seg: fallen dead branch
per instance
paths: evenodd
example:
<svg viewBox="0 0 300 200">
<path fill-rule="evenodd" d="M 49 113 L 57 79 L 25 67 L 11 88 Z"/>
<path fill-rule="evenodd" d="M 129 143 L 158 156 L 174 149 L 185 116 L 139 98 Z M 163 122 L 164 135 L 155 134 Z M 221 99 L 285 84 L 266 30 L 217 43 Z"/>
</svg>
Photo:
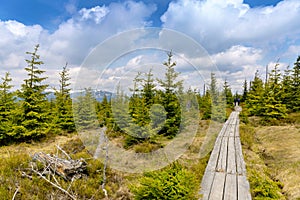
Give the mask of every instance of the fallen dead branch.
<svg viewBox="0 0 300 200">
<path fill-rule="evenodd" d="M 87 165 L 85 161 L 83 159 L 75 160 L 70 159 L 68 160 L 60 158 L 56 156 L 52 156 L 48 154 L 42 153 L 44 152 L 38 152 L 40 153 L 35 153 L 33 156 L 33 161 L 38 161 L 44 164 L 45 168 L 45 172 L 46 170 L 47 172 L 48 168 L 54 173 L 62 177 L 66 180 L 72 180 L 73 176 L 79 177 L 83 174 L 85 173 Z"/>
<path fill-rule="evenodd" d="M 49 183 L 53 186 L 57 188 L 69 196 L 71 199 L 75 200 L 77 199 L 66 190 L 56 184 L 52 182 L 41 174 L 41 173 L 33 169 L 31 170 L 43 179 Z"/>
<path fill-rule="evenodd" d="M 84 159 L 73 160 L 63 149 L 57 146 L 58 151 L 57 151 L 56 155 L 52 155 L 41 152 L 35 153 L 32 157 L 33 162 L 31 162 L 31 169 L 29 169 L 31 174 L 29 175 L 22 170 L 22 176 L 27 178 L 32 179 L 31 173 L 35 174 L 50 184 L 64 193 L 73 200 L 77 199 L 72 193 L 72 191 L 70 190 L 74 180 L 79 178 L 86 173 L 87 164 Z M 56 176 L 62 177 L 66 181 L 70 181 L 69 185 L 64 189 L 59 182 Z M 66 159 L 59 157 L 59 150 L 63 154 Z M 37 161 L 43 165 L 43 168 L 37 166 Z M 18 187 L 13 198 L 14 199 L 19 189 Z"/>
<path fill-rule="evenodd" d="M 19 191 L 20 188 L 19 185 L 16 189 L 16 190 L 12 198 L 12 200 L 14 200 L 16 196 Z"/>
</svg>

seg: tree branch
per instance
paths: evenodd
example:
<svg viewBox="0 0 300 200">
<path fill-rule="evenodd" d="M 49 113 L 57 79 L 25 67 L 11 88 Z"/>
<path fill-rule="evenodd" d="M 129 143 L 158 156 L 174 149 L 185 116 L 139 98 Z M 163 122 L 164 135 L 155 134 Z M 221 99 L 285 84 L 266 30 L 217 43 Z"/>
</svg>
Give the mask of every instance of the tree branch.
<svg viewBox="0 0 300 200">
<path fill-rule="evenodd" d="M 18 186 L 12 198 L 12 200 L 14 200 L 18 192 L 19 192 L 20 186 Z"/>
<path fill-rule="evenodd" d="M 61 187 L 52 182 L 46 178 L 39 172 L 35 170 L 32 168 L 31 170 L 38 175 L 47 182 L 51 184 L 53 186 L 60 190 L 69 196 L 71 199 L 76 200 L 76 198 L 67 191 Z"/>
</svg>

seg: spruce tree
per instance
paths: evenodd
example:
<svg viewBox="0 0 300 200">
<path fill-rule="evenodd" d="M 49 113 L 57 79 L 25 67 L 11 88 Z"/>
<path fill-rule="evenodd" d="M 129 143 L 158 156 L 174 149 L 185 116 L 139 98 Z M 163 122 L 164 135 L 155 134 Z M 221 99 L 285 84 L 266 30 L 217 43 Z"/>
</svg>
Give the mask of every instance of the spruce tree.
<svg viewBox="0 0 300 200">
<path fill-rule="evenodd" d="M 299 112 L 300 110 L 300 57 L 299 55 L 296 61 L 292 70 L 292 89 L 293 93 L 292 96 L 291 107 L 293 112 Z"/>
<path fill-rule="evenodd" d="M 106 95 L 104 95 L 103 100 L 100 102 L 96 102 L 97 104 L 96 110 L 98 118 L 100 125 L 101 126 L 105 126 L 109 129 L 112 129 L 113 125 L 112 113 L 111 108 L 111 97 L 108 101 L 108 99 Z"/>
<path fill-rule="evenodd" d="M 227 81 L 228 80 L 225 80 L 223 88 L 224 95 L 226 99 L 226 103 L 227 107 L 232 108 L 233 106 L 233 96 L 230 86 Z"/>
<path fill-rule="evenodd" d="M 150 109 L 154 102 L 154 89 L 155 85 L 153 83 L 152 73 L 151 70 L 147 73 L 143 74 L 139 72 L 134 80 L 134 88 L 130 89 L 133 93 L 129 100 L 129 112 L 131 116 L 131 120 L 129 121 L 128 125 L 124 130 L 130 135 L 126 139 L 127 146 L 134 143 L 142 142 L 149 139 L 150 137 L 154 135 L 154 129 L 151 128 L 150 121 L 151 123 Z"/>
<path fill-rule="evenodd" d="M 226 106 L 225 93 L 220 93 L 217 86 L 217 81 L 216 77 L 214 73 L 211 73 L 211 81 L 209 89 L 209 91 L 211 98 L 212 102 L 211 103 L 211 119 L 215 121 L 224 122 L 226 117 Z"/>
<path fill-rule="evenodd" d="M 282 93 L 281 97 L 282 103 L 284 103 L 289 112 L 291 112 L 293 108 L 293 94 L 294 96 L 293 85 L 292 87 L 293 83 L 291 73 L 292 71 L 289 66 L 288 66 L 286 70 L 283 72 L 285 72 L 283 76 L 282 85 Z"/>
<path fill-rule="evenodd" d="M 147 109 L 144 104 L 145 104 L 145 101 L 142 100 L 141 90 L 142 78 L 142 73 L 138 72 L 137 76 L 134 78 L 133 83 L 133 88 L 129 88 L 132 93 L 131 97 L 129 99 L 129 113 L 132 118 L 132 121 L 137 124 L 144 124 L 149 120 L 149 116 L 147 115 Z M 146 109 L 145 111 L 146 113 L 145 113 L 140 109 Z M 142 104 L 143 102 L 143 106 Z M 142 117 L 141 115 L 142 113 Z"/>
<path fill-rule="evenodd" d="M 241 101 L 244 102 L 247 100 L 248 90 L 248 84 L 246 78 L 243 85 L 243 92 Z"/>
<path fill-rule="evenodd" d="M 262 116 L 264 121 L 270 121 L 283 118 L 286 117 L 286 107 L 284 103 L 283 105 L 281 100 L 282 96 L 281 77 L 280 71 L 278 68 L 278 64 L 276 64 L 274 68 L 269 75 L 269 78 L 267 84 L 266 84 L 264 93 L 263 98 L 263 105 L 261 111 L 260 116 Z"/>
<path fill-rule="evenodd" d="M 246 106 L 250 115 L 254 115 L 258 116 L 261 115 L 262 111 L 263 102 L 264 88 L 262 79 L 259 77 L 259 73 L 260 72 L 256 71 L 254 79 L 251 83 L 250 86 L 247 96 Z"/>
<path fill-rule="evenodd" d="M 64 131 L 71 132 L 75 131 L 75 124 L 73 119 L 72 104 L 72 100 L 70 96 L 70 90 L 72 90 L 68 87 L 70 86 L 69 79 L 70 81 L 69 73 L 67 67 L 67 63 L 63 68 L 61 72 L 59 73 L 60 77 L 59 84 L 60 82 L 59 89 L 59 90 L 55 92 L 56 99 L 55 100 L 56 104 L 54 120 L 53 119 L 54 126 Z"/>
<path fill-rule="evenodd" d="M 146 99 L 145 100 L 146 105 L 148 109 L 154 104 L 155 98 L 155 86 L 153 76 L 152 69 L 150 69 L 148 73 L 145 74 L 145 78 L 143 79 L 142 88 L 142 98 Z"/>
<path fill-rule="evenodd" d="M 202 117 L 200 117 L 204 120 L 212 119 L 211 118 L 211 116 L 212 112 L 211 114 L 212 101 L 211 96 L 209 92 L 209 90 L 206 90 L 205 94 L 201 98 L 199 104 L 200 112 Z"/>
<path fill-rule="evenodd" d="M 164 80 L 158 79 L 158 82 L 160 85 L 164 90 L 161 94 L 162 96 L 162 104 L 164 107 L 167 114 L 166 115 L 166 119 L 165 126 L 160 130 L 160 134 L 164 134 L 170 138 L 175 137 L 178 131 L 179 131 L 181 120 L 181 111 L 180 104 L 179 100 L 176 95 L 179 91 L 180 93 L 180 88 L 182 88 L 182 81 L 178 81 L 177 79 L 179 75 L 179 72 L 176 72 L 175 69 L 176 63 L 172 61 L 172 59 L 173 55 L 171 51 L 167 54 L 168 56 L 168 60 L 162 64 L 166 67 L 166 70 Z"/>
<path fill-rule="evenodd" d="M 45 89 L 49 86 L 42 83 L 48 78 L 42 76 L 45 71 L 38 68 L 44 63 L 40 59 L 40 55 L 38 55 L 38 51 L 39 45 L 36 45 L 33 52 L 26 52 L 26 54 L 30 55 L 32 59 L 25 59 L 28 65 L 25 69 L 27 73 L 28 77 L 21 86 L 21 90 L 18 92 L 18 96 L 22 99 L 21 104 L 21 109 L 19 114 L 18 123 L 19 127 L 15 127 L 15 131 L 19 134 L 22 134 L 20 138 L 27 139 L 37 139 L 46 135 L 46 128 L 48 127 L 47 120 L 47 111 L 46 106 L 47 102 Z"/>
<path fill-rule="evenodd" d="M 213 104 L 217 104 L 218 100 L 218 95 L 219 95 L 217 86 L 217 82 L 216 78 L 215 73 L 211 73 L 211 77 L 210 82 L 211 80 L 209 87 L 209 92 L 211 96 L 212 102 Z"/>
<path fill-rule="evenodd" d="M 13 123 L 14 111 L 16 107 L 15 98 L 14 94 L 11 90 L 13 87 L 10 82 L 12 81 L 11 77 L 9 72 L 8 71 L 2 79 L 1 77 L 2 81 L 0 84 L 0 144 L 4 144 L 10 142 L 13 138 L 12 131 Z"/>
<path fill-rule="evenodd" d="M 125 95 L 123 90 L 120 85 L 121 84 L 118 84 L 115 98 L 111 99 L 111 104 L 113 123 L 112 128 L 114 131 L 118 131 L 123 132 L 125 128 L 127 128 L 132 120 L 130 106 L 129 107 L 130 104 L 128 96 Z"/>
<path fill-rule="evenodd" d="M 74 120 L 79 130 L 90 129 L 92 129 L 98 127 L 99 123 L 96 112 L 96 100 L 94 96 L 93 95 L 91 88 L 86 88 L 84 92 L 79 96 L 75 99 L 73 107 L 74 116 Z"/>
</svg>

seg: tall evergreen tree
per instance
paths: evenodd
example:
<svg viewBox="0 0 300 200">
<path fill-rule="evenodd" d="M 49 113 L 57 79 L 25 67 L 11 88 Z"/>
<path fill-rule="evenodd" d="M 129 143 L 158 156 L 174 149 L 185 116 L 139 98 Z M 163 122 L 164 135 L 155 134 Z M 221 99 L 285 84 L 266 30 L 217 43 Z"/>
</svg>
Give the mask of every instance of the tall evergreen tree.
<svg viewBox="0 0 300 200">
<path fill-rule="evenodd" d="M 131 102 L 133 102 L 130 109 L 132 110 L 135 109 L 135 113 L 132 116 L 135 122 L 136 123 L 141 126 L 144 126 L 149 124 L 151 120 L 150 117 L 150 109 L 153 104 L 154 104 L 155 98 L 155 86 L 153 77 L 152 70 L 149 70 L 149 72 L 144 74 L 144 77 L 141 77 L 142 73 L 138 75 L 139 79 L 135 78 L 134 82 L 135 86 L 137 83 L 139 88 L 140 86 L 140 90 L 131 97 Z"/>
<path fill-rule="evenodd" d="M 296 61 L 292 70 L 292 88 L 293 94 L 292 96 L 293 100 L 291 102 L 292 111 L 295 112 L 299 112 L 300 110 L 300 57 L 299 55 Z"/>
<path fill-rule="evenodd" d="M 175 69 L 176 63 L 172 61 L 172 59 L 173 55 L 171 51 L 167 54 L 168 56 L 168 60 L 162 64 L 166 67 L 166 70 L 164 80 L 158 79 L 158 82 L 160 85 L 164 90 L 161 94 L 162 94 L 162 104 L 164 107 L 167 114 L 166 119 L 165 126 L 161 129 L 160 133 L 165 135 L 171 138 L 175 136 L 179 130 L 181 121 L 181 109 L 179 100 L 176 95 L 177 92 L 180 92 L 180 88 L 182 88 L 182 81 L 178 81 L 177 79 L 179 75 L 179 72 L 176 72 Z"/>
<path fill-rule="evenodd" d="M 232 106 L 233 108 L 233 96 L 230 86 L 227 81 L 226 79 L 223 86 L 224 97 L 226 98 L 226 103 L 227 107 L 231 108 Z"/>
<path fill-rule="evenodd" d="M 12 78 L 11 80 L 10 75 L 8 71 L 2 79 L 1 77 L 2 81 L 0 84 L 0 144 L 3 144 L 7 142 L 11 142 L 9 140 L 13 139 L 12 136 L 12 131 L 14 111 L 16 106 L 14 94 L 11 90 L 13 86 L 11 84 Z"/>
<path fill-rule="evenodd" d="M 206 120 L 211 119 L 211 115 L 212 103 L 211 94 L 210 96 L 209 90 L 206 90 L 204 95 L 201 98 L 199 102 L 199 106 L 201 115 L 203 120 Z"/>
<path fill-rule="evenodd" d="M 288 66 L 286 70 L 283 72 L 285 72 L 283 76 L 282 83 L 282 92 L 281 97 L 282 103 L 284 103 L 289 112 L 292 111 L 293 105 L 293 93 L 294 93 L 292 85 L 293 85 L 292 77 L 291 74 L 291 70 L 289 66 Z"/>
<path fill-rule="evenodd" d="M 124 131 L 125 128 L 128 127 L 132 119 L 132 117 L 131 117 L 134 112 L 131 111 L 130 108 L 129 103 L 130 105 L 129 99 L 124 93 L 119 83 L 117 86 L 116 97 L 112 99 L 111 100 L 112 115 L 113 119 L 113 124 L 112 129 L 115 131 Z"/>
<path fill-rule="evenodd" d="M 248 111 L 250 115 L 260 115 L 262 111 L 263 97 L 264 91 L 264 87 L 262 79 L 259 77 L 259 73 L 260 72 L 256 71 L 254 79 L 251 83 L 251 84 L 247 97 L 246 106 L 247 104 Z"/>
<path fill-rule="evenodd" d="M 28 77 L 21 86 L 21 90 L 18 92 L 18 96 L 22 99 L 21 110 L 19 114 L 18 124 L 19 126 L 14 130 L 21 134 L 24 139 L 36 139 L 42 137 L 47 133 L 45 131 L 48 126 L 47 121 L 47 111 L 46 106 L 47 102 L 45 89 L 49 86 L 47 84 L 43 84 L 43 81 L 48 78 L 42 76 L 45 71 L 38 68 L 44 63 L 40 60 L 40 56 L 37 52 L 40 45 L 36 45 L 33 52 L 26 52 L 26 54 L 30 55 L 32 59 L 25 59 L 28 65 L 25 69 L 27 73 Z"/>
<path fill-rule="evenodd" d="M 142 87 L 143 87 L 142 92 L 142 98 L 144 98 L 148 109 L 152 106 L 155 100 L 155 86 L 153 76 L 152 69 L 150 69 L 148 73 L 145 74 L 145 79 L 143 80 Z"/>
<path fill-rule="evenodd" d="M 211 77 L 210 82 L 211 80 L 209 87 L 209 92 L 211 96 L 212 102 L 213 104 L 217 104 L 218 103 L 218 99 L 219 93 L 217 86 L 217 81 L 215 73 L 211 73 Z"/>
<path fill-rule="evenodd" d="M 147 114 L 145 116 L 141 116 L 137 113 L 144 113 L 142 112 L 141 111 L 141 103 L 143 103 L 141 98 L 141 87 L 143 79 L 142 78 L 142 73 L 138 72 L 137 76 L 134 78 L 133 83 L 133 88 L 128 89 L 132 92 L 132 94 L 129 100 L 129 113 L 135 123 L 143 123 L 143 121 L 148 121 Z M 142 109 L 146 108 L 144 104 Z M 147 119 L 143 118 L 146 117 Z"/>
<path fill-rule="evenodd" d="M 69 73 L 67 67 L 67 62 L 66 65 L 63 67 L 62 72 L 59 73 L 60 77 L 59 84 L 60 82 L 59 90 L 55 92 L 56 100 L 55 116 L 53 122 L 54 122 L 54 126 L 64 131 L 71 132 L 75 131 L 75 124 L 73 119 L 72 104 L 72 100 L 70 96 L 70 90 L 72 90 L 68 87 L 70 86 L 69 79 L 70 81 Z"/>
<path fill-rule="evenodd" d="M 248 90 L 248 84 L 246 78 L 243 85 L 243 92 L 241 101 L 244 102 L 247 100 Z"/>
<path fill-rule="evenodd" d="M 13 87 L 10 83 L 12 80 L 8 71 L 5 75 L 6 76 L 0 79 L 2 79 L 2 83 L 0 85 L 0 116 L 1 122 L 5 121 L 9 121 L 9 120 L 11 113 L 15 106 L 15 99 L 14 94 L 11 90 Z"/>
<path fill-rule="evenodd" d="M 211 73 L 211 80 L 210 84 L 209 91 L 211 98 L 212 102 L 211 103 L 211 119 L 215 121 L 223 122 L 226 118 L 226 97 L 224 92 L 220 92 L 218 89 L 216 76 L 215 73 Z"/>
<path fill-rule="evenodd" d="M 96 100 L 94 96 L 93 95 L 91 88 L 86 88 L 82 95 L 78 96 L 74 102 L 73 108 L 74 116 L 74 120 L 77 126 L 77 128 L 81 130 L 86 129 L 90 129 L 98 127 L 99 122 L 97 117 L 96 110 Z"/>
<path fill-rule="evenodd" d="M 100 125 L 101 126 L 105 126 L 109 129 L 112 129 L 113 125 L 112 113 L 111 106 L 111 97 L 108 99 L 106 95 L 104 95 L 103 100 L 100 102 L 95 102 L 97 103 L 96 110 L 98 118 Z"/>
<path fill-rule="evenodd" d="M 262 116 L 265 121 L 269 121 L 271 120 L 284 118 L 286 115 L 286 107 L 284 103 L 283 105 L 281 100 L 282 96 L 282 90 L 280 81 L 281 77 L 280 71 L 278 68 L 278 64 L 276 64 L 274 68 L 269 75 L 269 78 L 267 84 L 266 84 L 264 93 L 263 98 L 263 105 L 261 111 L 260 116 Z"/>
</svg>

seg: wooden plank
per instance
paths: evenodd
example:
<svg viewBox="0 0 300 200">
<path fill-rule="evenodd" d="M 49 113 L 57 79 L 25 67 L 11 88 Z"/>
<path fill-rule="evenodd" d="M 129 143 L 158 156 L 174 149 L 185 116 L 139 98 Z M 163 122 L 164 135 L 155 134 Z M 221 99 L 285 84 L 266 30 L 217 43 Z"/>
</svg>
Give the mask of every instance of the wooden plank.
<svg viewBox="0 0 300 200">
<path fill-rule="evenodd" d="M 227 131 L 225 135 L 226 136 L 230 137 L 234 137 L 236 124 L 237 118 L 238 116 L 236 114 L 232 114 L 234 115 L 231 115 L 231 119 L 229 124 L 228 125 Z"/>
<path fill-rule="evenodd" d="M 239 175 L 246 175 L 246 169 L 243 157 L 241 144 L 240 139 L 239 137 L 236 137 L 235 140 L 236 155 L 236 159 L 237 173 Z"/>
<path fill-rule="evenodd" d="M 236 121 L 235 132 L 235 137 L 240 137 L 239 130 L 239 121 L 241 120 L 237 119 Z"/>
<path fill-rule="evenodd" d="M 223 126 L 219 134 L 218 133 L 218 137 L 223 137 L 226 132 L 228 123 L 228 119 L 225 124 Z"/>
<path fill-rule="evenodd" d="M 235 132 L 235 126 L 237 125 L 233 124 L 229 124 L 231 125 L 227 125 L 229 126 L 227 132 L 226 136 L 230 137 L 234 137 L 235 135 L 234 136 Z"/>
<path fill-rule="evenodd" d="M 201 185 L 200 196 L 201 194 L 201 199 L 204 200 L 208 200 L 209 198 L 209 196 L 213 182 L 215 174 L 215 172 L 207 171 L 205 171 L 205 173 L 202 179 Z"/>
<path fill-rule="evenodd" d="M 216 172 L 215 175 L 212 187 L 210 192 L 209 199 L 210 200 L 221 200 L 223 199 L 223 195 L 225 180 L 225 173 L 222 173 Z"/>
<path fill-rule="evenodd" d="M 206 168 L 206 170 L 211 171 L 215 171 L 217 166 L 217 159 L 218 159 L 221 146 L 221 140 L 222 140 L 221 138 L 217 138 L 212 152 L 210 156 L 210 158 Z"/>
<path fill-rule="evenodd" d="M 237 119 L 236 122 L 234 133 L 234 137 L 239 137 L 239 119 Z"/>
<path fill-rule="evenodd" d="M 238 176 L 237 182 L 238 184 L 237 191 L 238 189 L 238 199 L 241 200 L 251 200 L 250 188 L 248 180 L 247 181 L 246 176 Z"/>
<path fill-rule="evenodd" d="M 236 155 L 235 142 L 235 138 L 233 137 L 229 137 L 228 142 L 228 147 L 227 164 L 227 173 L 232 174 L 236 174 L 237 170 L 236 169 Z"/>
<path fill-rule="evenodd" d="M 236 124 L 236 120 L 238 116 L 236 112 L 232 112 L 230 116 L 231 117 L 231 121 L 230 124 L 234 124 L 235 125 Z"/>
<path fill-rule="evenodd" d="M 217 172 L 226 172 L 227 162 L 228 145 L 228 137 L 223 137 L 221 144 L 221 147 L 219 156 L 217 166 Z"/>
<path fill-rule="evenodd" d="M 237 200 L 238 196 L 236 195 L 238 194 L 237 191 L 237 176 L 234 174 L 227 174 L 226 177 L 225 187 L 224 191 L 223 200 Z"/>
</svg>

